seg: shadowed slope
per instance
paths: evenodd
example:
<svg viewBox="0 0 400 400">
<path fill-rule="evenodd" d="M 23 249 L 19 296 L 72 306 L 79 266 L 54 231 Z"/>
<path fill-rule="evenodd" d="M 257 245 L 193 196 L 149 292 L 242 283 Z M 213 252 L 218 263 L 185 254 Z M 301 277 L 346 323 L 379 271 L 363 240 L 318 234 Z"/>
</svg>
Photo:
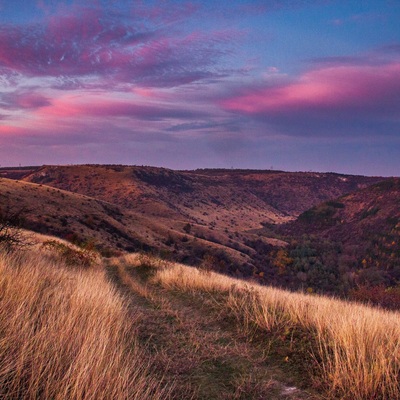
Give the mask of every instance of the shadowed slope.
<svg viewBox="0 0 400 400">
<path fill-rule="evenodd" d="M 344 271 L 353 271 L 352 279 L 358 284 L 379 285 L 391 286 L 400 285 L 400 178 L 391 178 L 369 187 L 321 204 L 301 214 L 297 220 L 281 227 L 280 232 L 297 239 L 304 235 L 314 235 L 322 244 L 323 240 L 338 244 L 340 252 L 337 264 Z M 320 253 L 327 253 L 326 249 Z M 326 254 L 325 258 L 330 257 Z"/>
</svg>

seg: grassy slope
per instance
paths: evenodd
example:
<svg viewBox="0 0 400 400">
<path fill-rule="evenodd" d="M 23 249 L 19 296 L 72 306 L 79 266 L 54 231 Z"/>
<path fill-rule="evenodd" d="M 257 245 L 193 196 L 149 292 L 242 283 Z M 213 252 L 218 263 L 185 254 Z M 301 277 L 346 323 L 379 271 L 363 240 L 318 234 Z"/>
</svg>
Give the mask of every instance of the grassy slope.
<svg viewBox="0 0 400 400">
<path fill-rule="evenodd" d="M 126 399 L 165 398 L 158 383 L 149 375 L 149 365 L 138 346 L 135 337 L 135 319 L 129 318 L 123 300 L 105 278 L 103 270 L 97 269 L 84 270 L 67 268 L 63 263 L 36 252 L 12 255 L 0 254 L 0 399 Z"/>
<path fill-rule="evenodd" d="M 181 290 L 171 291 L 153 282 L 154 275 L 158 269 L 162 270 L 169 265 L 163 261 L 145 256 L 132 255 L 123 258 L 110 260 L 107 269 L 110 277 L 131 302 L 133 310 L 140 315 L 138 327 L 139 339 L 146 349 L 148 356 L 156 367 L 156 374 L 168 381 L 174 381 L 172 397 L 176 399 L 272 399 L 307 399 L 318 398 L 305 388 L 310 387 L 310 382 L 304 382 L 294 370 L 284 363 L 280 363 L 279 359 L 284 360 L 283 354 L 272 357 L 265 340 L 257 340 L 252 332 L 243 330 L 242 326 L 221 310 L 216 310 L 204 299 L 193 297 Z"/>
<path fill-rule="evenodd" d="M 180 393 L 192 390 L 196 398 L 284 398 L 290 394 L 296 398 L 319 397 L 314 390 L 329 398 L 354 399 L 400 399 L 400 385 L 398 372 L 400 365 L 399 346 L 400 314 L 318 296 L 309 296 L 251 284 L 213 273 L 143 257 L 114 260 L 109 268 L 117 282 L 135 298 L 140 297 L 143 301 L 144 324 L 141 331 L 144 339 L 152 345 L 162 372 L 168 377 L 178 377 L 176 390 Z M 253 390 L 250 396 L 245 391 Z"/>
<path fill-rule="evenodd" d="M 119 240 L 125 244 L 121 235 L 136 237 L 131 233 L 137 220 L 134 215 L 127 214 L 123 215 L 117 206 L 85 196 L 46 186 L 0 178 L 0 209 L 5 210 L 9 207 L 13 209 L 26 209 L 24 215 L 26 219 L 25 225 L 29 228 L 45 233 L 54 234 L 63 237 L 73 233 L 81 237 L 88 237 L 102 244 L 115 247 Z M 123 223 L 123 219 L 132 221 L 129 227 Z M 118 241 L 114 238 L 113 232 L 119 232 Z"/>
<path fill-rule="evenodd" d="M 211 249 L 218 251 L 223 250 L 233 260 L 242 263 L 248 261 L 249 257 L 232 248 L 189 235 L 182 230 L 186 221 L 179 221 L 155 218 L 153 214 L 147 215 L 108 202 L 84 195 L 70 192 L 45 185 L 0 178 L 0 212 L 8 207 L 15 209 L 25 208 L 27 210 L 25 227 L 43 233 L 55 235 L 64 238 L 73 235 L 80 239 L 94 241 L 101 249 L 137 251 L 154 248 L 159 250 L 172 251 L 179 245 L 179 251 L 185 251 L 189 254 L 194 249 Z M 173 244 L 166 244 L 168 237 Z"/>
<path fill-rule="evenodd" d="M 207 271 L 203 271 L 143 255 L 132 255 L 105 260 L 105 269 L 94 267 L 85 270 L 67 267 L 36 251 L 13 257 L 3 255 L 0 259 L 0 285 L 2 289 L 0 300 L 0 388 L 2 398 L 59 398 L 216 399 L 302 399 L 335 398 L 361 400 L 374 399 L 400 399 L 399 375 L 400 360 L 399 351 L 400 315 L 318 296 L 308 296 L 251 284 Z"/>
<path fill-rule="evenodd" d="M 0 211 L 5 211 L 9 206 L 13 210 L 25 209 L 25 227 L 43 233 L 55 235 L 64 238 L 73 234 L 78 238 L 92 240 L 102 248 L 139 250 L 143 248 L 160 246 L 167 236 L 169 232 L 155 221 L 133 211 L 121 208 L 111 203 L 83 195 L 66 191 L 43 185 L 0 178 Z"/>
</svg>

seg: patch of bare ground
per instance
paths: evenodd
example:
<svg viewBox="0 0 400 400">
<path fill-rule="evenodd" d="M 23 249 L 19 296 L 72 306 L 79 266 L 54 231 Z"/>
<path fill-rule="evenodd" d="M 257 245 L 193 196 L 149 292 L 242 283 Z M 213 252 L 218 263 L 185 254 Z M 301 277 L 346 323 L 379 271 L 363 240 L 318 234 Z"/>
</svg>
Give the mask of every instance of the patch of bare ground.
<svg viewBox="0 0 400 400">
<path fill-rule="evenodd" d="M 168 382 L 174 381 L 174 387 L 170 398 L 179 399 L 306 399 L 317 398 L 304 390 L 298 388 L 299 381 L 281 368 L 266 346 L 233 321 L 217 311 L 204 298 L 194 297 L 178 291 L 171 291 L 153 282 L 155 270 L 149 263 L 150 259 L 145 257 L 139 258 L 112 259 L 107 268 L 109 276 L 130 301 L 132 311 L 137 318 L 136 324 L 139 338 L 156 368 L 159 378 Z M 163 268 L 163 262 L 159 261 L 158 267 Z"/>
</svg>

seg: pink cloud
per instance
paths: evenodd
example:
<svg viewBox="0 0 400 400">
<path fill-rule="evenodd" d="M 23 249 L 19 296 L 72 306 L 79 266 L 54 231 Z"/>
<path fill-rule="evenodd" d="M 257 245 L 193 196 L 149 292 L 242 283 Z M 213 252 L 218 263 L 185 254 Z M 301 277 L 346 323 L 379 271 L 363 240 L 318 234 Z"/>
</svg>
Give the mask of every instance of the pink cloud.
<svg viewBox="0 0 400 400">
<path fill-rule="evenodd" d="M 128 53 L 124 46 L 133 42 L 135 35 L 139 35 L 138 41 L 142 36 L 134 28 L 121 26 L 116 28 L 113 21 L 109 18 L 102 19 L 102 14 L 99 10 L 89 9 L 80 9 L 79 13 L 53 16 L 42 24 L 22 26 L 6 26 L 0 27 L 0 64 L 11 69 L 25 74 L 37 76 L 68 75 L 83 75 L 108 71 L 119 66 L 121 62 L 121 53 Z"/>
<path fill-rule="evenodd" d="M 358 65 L 354 66 L 346 65 L 337 65 L 308 71 L 295 81 L 284 85 L 244 90 L 242 92 L 220 102 L 221 106 L 227 110 L 249 115 L 270 116 L 298 114 L 318 115 L 318 112 L 337 113 L 338 111 L 350 115 L 355 112 L 371 112 L 377 114 L 392 114 L 400 111 L 400 62 L 383 65 Z"/>
<path fill-rule="evenodd" d="M 176 107 L 172 104 L 167 105 L 155 103 L 150 104 L 141 102 L 138 100 L 130 99 L 124 100 L 112 99 L 96 96 L 87 95 L 83 97 L 71 95 L 67 95 L 53 100 L 52 104 L 37 111 L 35 115 L 37 118 L 46 120 L 49 118 L 57 119 L 61 117 L 66 119 L 88 117 L 101 119 L 105 119 L 111 117 L 119 117 L 130 118 L 138 120 L 156 120 L 198 117 L 205 115 L 202 111 L 194 111 L 184 107 Z"/>
<path fill-rule="evenodd" d="M 26 131 L 24 129 L 17 127 L 9 125 L 0 125 L 0 144 L 1 142 L 2 137 L 13 136 L 20 135 L 24 135 Z"/>
</svg>

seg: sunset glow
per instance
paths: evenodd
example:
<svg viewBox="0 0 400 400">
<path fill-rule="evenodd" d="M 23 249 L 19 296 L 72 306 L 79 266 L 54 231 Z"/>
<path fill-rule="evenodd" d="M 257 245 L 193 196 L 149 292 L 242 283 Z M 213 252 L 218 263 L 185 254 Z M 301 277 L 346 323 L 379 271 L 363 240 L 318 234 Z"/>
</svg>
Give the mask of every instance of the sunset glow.
<svg viewBox="0 0 400 400">
<path fill-rule="evenodd" d="M 183 169 L 203 167 L 268 168 L 329 171 L 376 175 L 400 175 L 400 3 L 392 1 L 257 1 L 235 0 L 225 4 L 212 1 L 158 1 L 38 0 L 0 1 L 0 165 L 67 163 L 110 163 L 155 165 Z"/>
</svg>

